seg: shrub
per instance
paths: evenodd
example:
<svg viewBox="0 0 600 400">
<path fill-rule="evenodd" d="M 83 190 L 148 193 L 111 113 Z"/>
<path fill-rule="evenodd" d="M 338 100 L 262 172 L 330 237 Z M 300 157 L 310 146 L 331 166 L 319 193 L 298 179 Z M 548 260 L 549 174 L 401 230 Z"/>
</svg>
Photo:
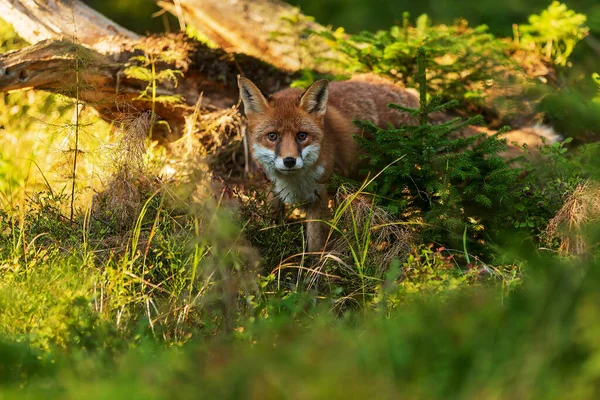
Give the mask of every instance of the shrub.
<svg viewBox="0 0 600 400">
<path fill-rule="evenodd" d="M 452 26 L 439 25 L 433 26 L 427 16 L 423 15 L 418 18 L 414 27 L 410 25 L 409 16 L 405 13 L 402 27 L 396 26 L 387 31 L 380 31 L 376 33 L 364 32 L 346 37 L 326 30 L 318 33 L 332 44 L 341 56 L 327 61 L 341 65 L 345 73 L 371 72 L 389 77 L 408 87 L 414 87 L 418 85 L 415 63 L 418 48 L 424 48 L 430 56 L 429 77 L 429 89 L 435 93 L 443 93 L 444 98 L 458 99 L 462 104 L 469 103 L 480 107 L 484 105 L 485 92 L 492 84 L 497 85 L 502 72 L 509 71 L 518 74 L 519 66 L 505 54 L 509 45 L 490 34 L 485 26 L 474 28 L 468 28 L 464 20 Z"/>
<path fill-rule="evenodd" d="M 513 26 L 514 38 L 499 38 L 490 33 L 487 26 L 469 27 L 466 20 L 460 18 L 452 25 L 433 25 L 427 15 L 420 15 L 413 24 L 408 13 L 404 13 L 401 23 L 386 30 L 349 35 L 344 34 L 343 29 L 313 32 L 326 42 L 334 51 L 328 50 L 315 64 L 321 67 L 326 64 L 341 77 L 360 72 L 372 72 L 386 76 L 406 87 L 418 86 L 415 62 L 417 49 L 422 46 L 430 56 L 428 75 L 430 93 L 441 94 L 444 100 L 454 99 L 460 101 L 457 111 L 471 115 L 480 113 L 489 121 L 497 125 L 534 118 L 536 105 L 541 99 L 547 86 L 552 92 L 557 81 L 556 67 L 570 66 L 569 59 L 575 47 L 587 34 L 586 17 L 569 9 L 563 4 L 555 2 L 539 15 L 531 15 L 528 25 Z"/>
<path fill-rule="evenodd" d="M 521 44 L 534 49 L 547 59 L 560 66 L 567 66 L 569 57 L 573 51 L 577 43 L 587 36 L 589 29 L 585 25 L 587 19 L 585 15 L 577 13 L 558 1 L 554 1 L 544 10 L 538 15 L 535 14 L 528 17 L 529 24 L 519 26 Z"/>
<path fill-rule="evenodd" d="M 455 119 L 436 125 L 428 122 L 428 115 L 456 106 L 456 101 L 443 103 L 440 95 L 426 102 L 425 50 L 421 48 L 418 54 L 419 71 L 418 76 L 421 95 L 421 105 L 417 110 L 390 103 L 391 107 L 411 114 L 420 121 L 418 126 L 407 125 L 396 128 L 382 129 L 367 121 L 356 121 L 357 125 L 369 133 L 372 137 L 356 137 L 364 151 L 364 159 L 367 166 L 365 172 L 378 173 L 368 189 L 377 195 L 379 203 L 384 205 L 395 215 L 417 212 L 422 219 L 428 239 L 454 242 L 449 238 L 459 238 L 467 225 L 473 233 L 491 225 L 493 216 L 498 216 L 498 210 L 508 208 L 512 201 L 512 189 L 520 172 L 498 154 L 506 149 L 506 140 L 500 138 L 502 131 L 490 136 L 483 133 L 461 138 L 456 134 L 471 124 L 482 122 L 479 116 L 463 121 Z"/>
</svg>

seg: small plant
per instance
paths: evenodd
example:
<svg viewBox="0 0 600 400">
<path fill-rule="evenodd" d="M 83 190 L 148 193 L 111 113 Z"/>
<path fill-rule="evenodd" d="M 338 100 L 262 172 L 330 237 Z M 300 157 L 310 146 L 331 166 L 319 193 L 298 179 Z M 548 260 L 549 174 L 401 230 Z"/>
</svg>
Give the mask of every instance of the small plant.
<svg viewBox="0 0 600 400">
<path fill-rule="evenodd" d="M 143 204 L 152 194 L 156 188 L 152 186 L 148 177 L 148 166 L 146 162 L 147 156 L 147 136 L 155 119 L 148 113 L 144 113 L 121 122 L 118 132 L 119 139 L 111 152 L 111 160 L 114 170 L 110 179 L 105 186 L 104 190 L 94 196 L 91 219 L 102 222 L 103 226 L 114 233 L 130 229 L 141 209 Z"/>
<path fill-rule="evenodd" d="M 447 299 L 454 293 L 472 286 L 482 285 L 487 281 L 497 280 L 501 282 L 504 295 L 509 293 L 521 284 L 521 269 L 515 265 L 506 265 L 494 267 L 485 264 L 477 260 L 461 265 L 459 256 L 457 261 L 452 253 L 443 247 L 436 247 L 432 244 L 414 247 L 403 262 L 396 260 L 390 267 L 385 278 L 385 282 L 378 287 L 377 295 L 374 300 L 374 305 L 382 306 L 386 313 L 415 301 L 438 301 Z"/>
<path fill-rule="evenodd" d="M 169 68 L 158 70 L 156 64 L 176 61 L 181 57 L 179 53 L 167 51 L 150 51 L 143 46 L 135 48 L 144 52 L 142 55 L 138 55 L 130 58 L 131 65 L 124 70 L 124 74 L 129 78 L 136 79 L 146 83 L 146 87 L 144 88 L 136 99 L 150 100 L 151 105 L 152 118 L 155 118 L 155 109 L 157 103 L 173 104 L 180 103 L 183 99 L 178 95 L 162 95 L 158 94 L 158 86 L 162 84 L 171 84 L 176 88 L 178 84 L 178 77 L 183 76 L 183 72 L 179 70 Z M 170 130 L 169 124 L 165 121 L 160 120 L 155 122 L 164 125 Z M 152 137 L 153 127 L 153 123 L 149 130 L 149 137 Z"/>
<path fill-rule="evenodd" d="M 17 91 L 0 95 L 0 207 L 13 208 L 22 203 L 25 199 L 43 191 L 58 193 L 64 193 L 68 184 L 73 205 L 68 202 L 61 204 L 64 214 L 75 214 L 78 207 L 89 199 L 81 190 L 99 183 L 97 167 L 105 154 L 99 150 L 102 144 L 110 141 L 110 129 L 109 124 L 99 119 L 96 113 L 90 107 L 84 106 L 79 95 L 83 90 L 91 90 L 84 77 L 88 54 L 78 49 L 71 54 L 72 58 L 73 74 L 78 81 L 65 83 L 63 90 L 70 97 L 40 91 L 28 90 Z M 8 25 L 0 21 L 0 51 L 14 50 L 21 47 L 25 44 Z M 93 128 L 94 136 L 88 134 Z"/>
<path fill-rule="evenodd" d="M 425 72 L 425 51 L 422 47 L 417 56 L 419 85 L 421 94 L 419 108 L 409 108 L 393 104 L 389 107 L 412 114 L 419 122 L 418 126 L 407 125 L 396 128 L 382 129 L 367 121 L 355 121 L 357 125 L 367 132 L 366 136 L 356 138 L 364 151 L 367 172 L 383 171 L 368 189 L 377 195 L 379 204 L 383 204 L 394 215 L 416 213 L 422 218 L 431 239 L 448 239 L 462 233 L 465 225 L 469 225 L 471 232 L 480 231 L 490 224 L 493 217 L 501 209 L 507 209 L 512 201 L 512 187 L 520 172 L 497 154 L 506 149 L 506 140 L 500 138 L 502 131 L 490 136 L 483 133 L 461 138 L 458 133 L 472 124 L 481 123 L 482 117 L 474 117 L 464 121 L 454 119 L 438 124 L 429 123 L 429 115 L 456 106 L 456 101 L 443 103 L 440 95 L 426 101 L 427 83 Z M 388 166 L 393 159 L 398 161 Z"/>
<path fill-rule="evenodd" d="M 469 104 L 481 109 L 487 105 L 490 90 L 500 93 L 503 80 L 509 75 L 513 81 L 523 81 L 523 74 L 518 64 L 507 56 L 509 44 L 495 37 L 488 30 L 485 25 L 470 29 L 463 19 L 450 26 L 441 25 L 433 26 L 426 14 L 417 18 L 415 26 L 411 26 L 409 15 L 404 13 L 402 26 L 394 26 L 388 30 L 375 33 L 363 32 L 357 35 L 346 36 L 327 30 L 316 33 L 323 37 L 336 51 L 337 57 L 332 57 L 327 60 L 334 66 L 339 66 L 345 73 L 370 72 L 386 76 L 408 87 L 418 87 L 415 61 L 418 48 L 423 48 L 429 54 L 428 89 L 432 93 L 441 93 L 445 99 L 457 99 L 463 105 Z"/>
<path fill-rule="evenodd" d="M 577 44 L 588 35 L 589 29 L 585 24 L 587 19 L 585 15 L 577 13 L 558 1 L 553 1 L 547 9 L 542 11 L 539 15 L 535 14 L 529 17 L 529 24 L 519 26 L 519 30 L 521 34 L 520 43 L 526 47 L 532 47 L 547 59 L 560 66 L 569 66 L 568 59 Z"/>
<path fill-rule="evenodd" d="M 507 221 L 517 229 L 531 234 L 540 239 L 549 221 L 561 207 L 566 199 L 582 181 L 584 175 L 580 165 L 576 159 L 568 154 L 567 144 L 571 142 L 573 138 L 568 138 L 563 141 L 540 147 L 541 160 L 526 162 L 524 167 L 528 175 L 516 185 L 513 190 L 515 195 L 514 204 L 511 215 L 509 215 Z"/>
<path fill-rule="evenodd" d="M 594 97 L 593 101 L 600 104 L 600 74 L 596 73 L 593 73 L 592 75 L 592 79 L 593 79 L 595 84 L 597 87 L 598 93 L 596 97 Z"/>
<path fill-rule="evenodd" d="M 326 250 L 306 272 L 304 281 L 309 289 L 316 288 L 326 296 L 335 299 L 335 307 L 340 311 L 358 306 L 365 307 L 371 304 L 392 263 L 396 260 L 403 260 L 409 254 L 412 244 L 419 239 L 409 223 L 399 222 L 384 208 L 375 204 L 375 196 L 365 191 L 372 180 L 367 180 L 357 189 L 341 185 L 334 199 L 335 206 L 332 220 L 328 223 L 330 231 Z"/>
</svg>

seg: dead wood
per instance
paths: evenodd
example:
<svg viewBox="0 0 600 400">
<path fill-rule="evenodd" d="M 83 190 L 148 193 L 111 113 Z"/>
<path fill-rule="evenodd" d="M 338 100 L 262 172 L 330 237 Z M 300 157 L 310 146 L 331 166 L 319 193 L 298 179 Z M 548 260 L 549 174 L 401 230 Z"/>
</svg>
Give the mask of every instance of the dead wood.
<svg viewBox="0 0 600 400">
<path fill-rule="evenodd" d="M 305 51 L 300 44 L 300 38 L 303 30 L 308 29 L 317 31 L 325 28 L 304 15 L 296 7 L 279 0 L 157 0 L 157 4 L 178 17 L 181 23 L 191 25 L 220 47 L 229 52 L 242 53 L 254 56 L 282 69 L 293 71 L 307 67 L 319 69 L 317 65 L 313 65 L 313 57 Z M 321 47 L 320 52 L 322 57 L 329 49 Z"/>
<path fill-rule="evenodd" d="M 75 40 L 86 46 L 94 48 L 98 51 L 105 53 L 113 51 L 122 43 L 138 39 L 138 35 L 122 27 L 78 0 L 0 0 L 0 17 L 12 25 L 17 34 L 31 44 L 50 39 L 64 39 Z"/>
<path fill-rule="evenodd" d="M 131 57 L 144 54 L 166 52 L 177 55 L 172 62 L 156 62 L 157 73 L 167 69 L 182 71 L 183 75 L 178 78 L 177 85 L 170 82 L 160 84 L 157 91 L 160 96 L 180 96 L 182 101 L 178 103 L 155 103 L 155 111 L 158 117 L 168 122 L 175 138 L 179 136 L 186 119 L 202 93 L 202 107 L 227 108 L 238 102 L 237 74 L 248 74 L 266 90 L 275 91 L 289 84 L 293 76 L 250 56 L 226 53 L 219 49 L 214 49 L 181 35 L 174 35 L 146 37 L 122 45 L 119 53 L 103 54 L 97 51 L 66 40 L 46 40 L 20 50 L 0 54 L 0 92 L 29 88 L 48 91 L 74 97 L 76 90 L 77 75 L 79 75 L 79 95 L 81 100 L 95 107 L 106 120 L 113 121 L 132 112 L 144 112 L 152 109 L 151 98 L 138 98 L 148 83 L 129 77 L 125 72 L 127 67 L 137 64 Z"/>
<path fill-rule="evenodd" d="M 176 54 L 174 61 L 156 63 L 157 73 L 168 69 L 182 72 L 176 83 L 170 82 L 160 84 L 156 94 L 160 96 L 180 96 L 180 104 L 156 102 L 154 107 L 158 118 L 168 122 L 171 130 L 157 129 L 157 133 L 177 138 L 198 100 L 202 99 L 201 107 L 213 109 L 228 108 L 238 101 L 237 74 L 250 75 L 264 90 L 272 92 L 288 85 L 292 78 L 291 74 L 276 68 L 250 55 L 230 53 L 220 49 L 214 49 L 181 35 L 142 37 L 120 26 L 78 0 L 0 0 L 0 11 L 4 19 L 11 24 L 19 35 L 33 45 L 28 48 L 0 55 L 0 92 L 30 88 L 58 93 L 73 97 L 78 86 L 80 99 L 96 108 L 104 119 L 114 121 L 133 112 L 145 112 L 152 109 L 152 102 L 148 97 L 138 98 L 148 83 L 130 77 L 126 72 L 127 68 L 137 64 L 130 59 L 135 56 L 165 52 Z M 270 12 L 253 4 L 245 15 L 256 21 L 259 12 Z M 281 2 L 273 1 L 274 13 L 282 14 L 291 7 Z M 187 11 L 195 3 L 185 3 Z M 208 5 L 220 2 L 208 1 Z M 217 5 L 215 10 L 219 11 L 222 7 Z"/>
</svg>

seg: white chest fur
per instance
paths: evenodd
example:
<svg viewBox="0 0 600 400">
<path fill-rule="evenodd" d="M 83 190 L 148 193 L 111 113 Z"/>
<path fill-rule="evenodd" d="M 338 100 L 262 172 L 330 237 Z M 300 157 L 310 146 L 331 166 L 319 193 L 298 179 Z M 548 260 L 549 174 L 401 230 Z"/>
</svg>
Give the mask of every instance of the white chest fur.
<svg viewBox="0 0 600 400">
<path fill-rule="evenodd" d="M 277 157 L 273 151 L 262 146 L 255 144 L 253 147 L 253 153 L 255 158 L 264 168 L 266 173 L 275 185 L 274 192 L 281 200 L 288 203 L 313 202 L 316 200 L 319 189 L 322 185 L 317 182 L 323 175 L 325 168 L 321 165 L 315 165 L 318 158 L 319 146 L 307 146 L 302 153 L 304 167 L 291 173 L 285 173 L 277 170 L 275 161 Z"/>
<path fill-rule="evenodd" d="M 317 198 L 317 194 L 322 185 L 317 182 L 322 175 L 324 170 L 322 166 L 300 170 L 292 175 L 284 175 L 276 171 L 271 177 L 275 185 L 274 191 L 282 201 L 289 203 L 310 202 L 314 202 Z"/>
</svg>

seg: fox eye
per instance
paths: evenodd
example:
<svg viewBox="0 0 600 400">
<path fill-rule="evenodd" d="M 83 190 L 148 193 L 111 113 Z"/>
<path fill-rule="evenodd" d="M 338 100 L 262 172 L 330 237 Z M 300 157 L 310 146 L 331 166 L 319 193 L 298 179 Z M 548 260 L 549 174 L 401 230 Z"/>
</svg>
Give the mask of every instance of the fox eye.
<svg viewBox="0 0 600 400">
<path fill-rule="evenodd" d="M 308 135 L 306 132 L 299 132 L 297 135 L 297 139 L 300 141 L 305 141 L 307 139 Z"/>
<path fill-rule="evenodd" d="M 274 132 L 272 132 L 268 134 L 267 137 L 270 141 L 276 141 L 278 138 L 278 134 Z"/>
</svg>

